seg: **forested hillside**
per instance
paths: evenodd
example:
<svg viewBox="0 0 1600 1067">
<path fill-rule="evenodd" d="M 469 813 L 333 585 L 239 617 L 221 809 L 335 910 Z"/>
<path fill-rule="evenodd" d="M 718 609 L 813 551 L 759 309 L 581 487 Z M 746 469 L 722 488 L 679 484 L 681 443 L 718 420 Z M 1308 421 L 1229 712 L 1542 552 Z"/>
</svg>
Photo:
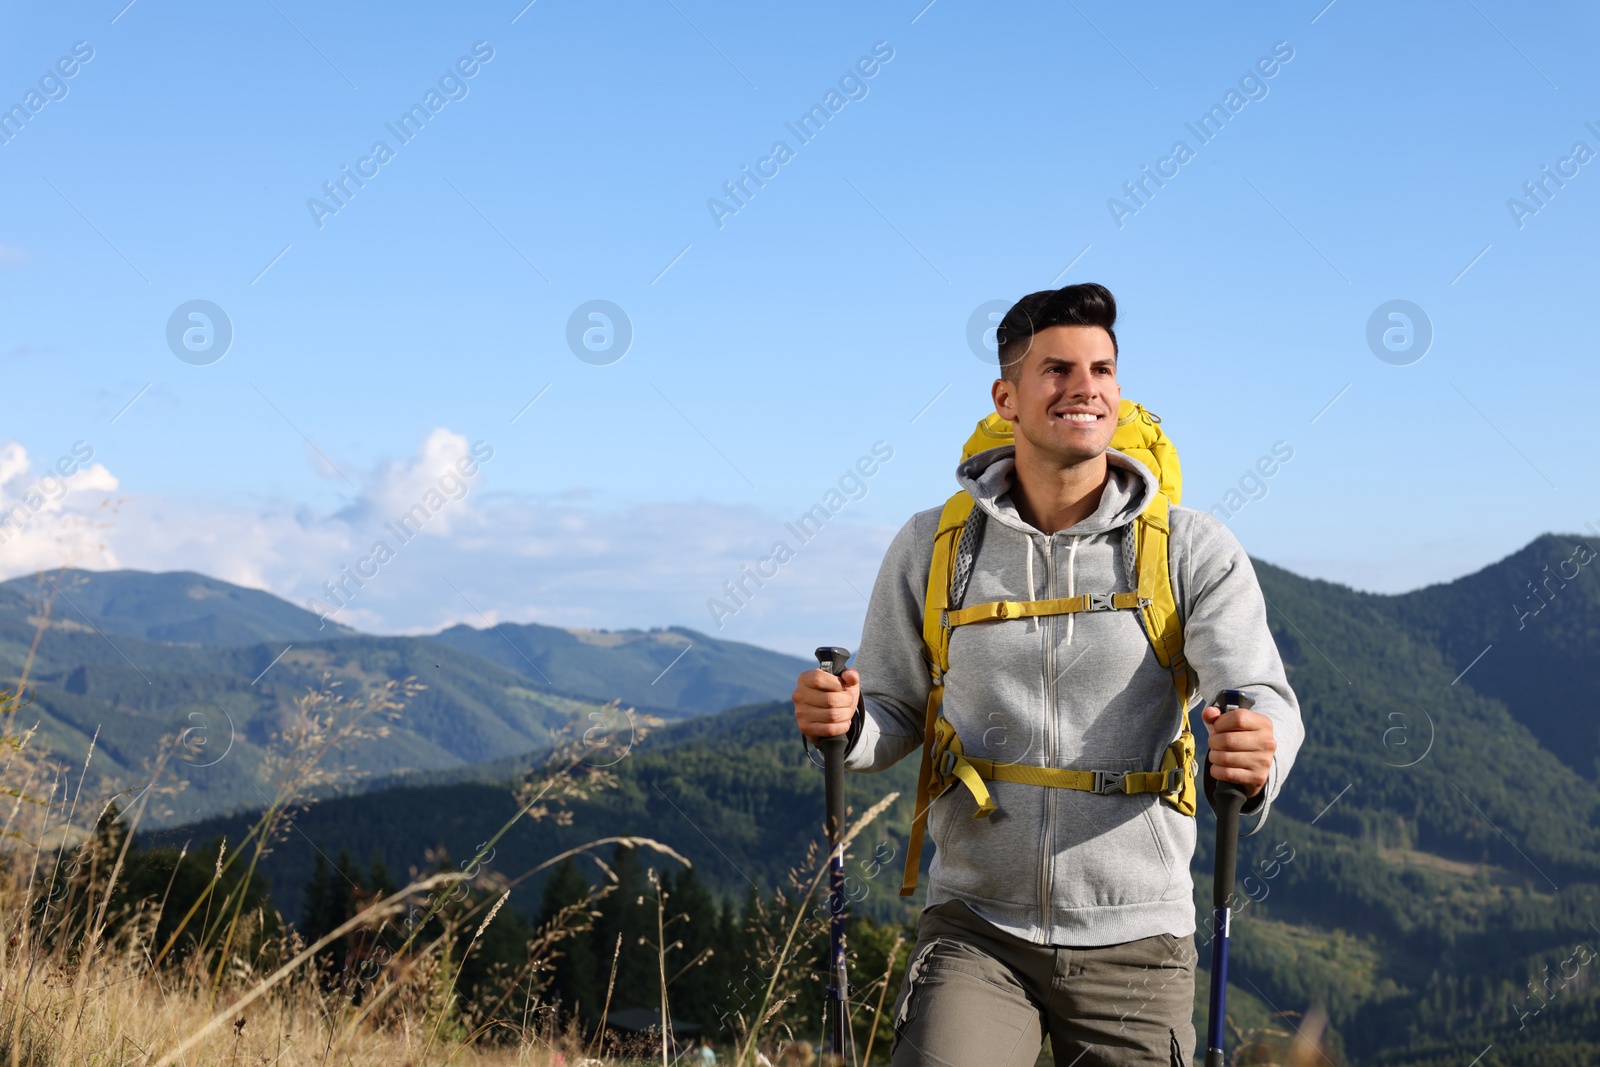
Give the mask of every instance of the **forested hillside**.
<svg viewBox="0 0 1600 1067">
<path fill-rule="evenodd" d="M 1595 722 L 1587 706 L 1558 702 L 1594 672 L 1597 620 L 1595 580 L 1585 567 L 1537 617 L 1520 620 L 1501 599 L 1522 574 L 1572 557 L 1577 539 L 1544 537 L 1510 559 L 1457 582 L 1396 597 L 1364 594 L 1257 562 L 1272 628 L 1301 704 L 1308 735 L 1292 777 L 1260 834 L 1243 843 L 1241 888 L 1251 899 L 1235 927 L 1235 1011 L 1265 1028 L 1273 1012 L 1325 1010 L 1332 1026 L 1331 1044 L 1355 1064 L 1462 1066 L 1491 1046 L 1509 1063 L 1565 1066 L 1600 1062 L 1600 1005 L 1589 964 L 1600 948 L 1600 797 L 1586 764 L 1549 724 Z M 573 805 L 573 823 L 515 829 L 496 846 L 492 865 L 510 877 L 583 840 L 620 832 L 649 833 L 693 859 L 699 885 L 728 902 L 779 883 L 816 835 L 821 804 L 821 774 L 806 764 L 785 703 L 744 708 L 672 726 L 651 737 L 615 766 L 619 786 Z M 481 782 L 389 791 L 320 805 L 302 817 L 303 840 L 286 840 L 267 867 L 275 895 L 293 911 L 320 851 L 383 861 L 390 870 L 426 869 L 430 847 L 465 859 L 516 810 L 509 788 Z M 910 805 L 904 796 L 857 847 L 857 860 L 896 855 L 863 883 L 857 911 L 887 921 L 913 914 L 895 893 Z M 886 774 L 849 780 L 857 810 L 894 788 L 910 793 L 912 766 L 910 760 Z M 1202 814 L 1196 904 L 1205 904 L 1212 827 Z M 193 839 L 240 830 L 241 823 L 215 822 L 183 829 Z M 1500 674 L 1484 670 L 1504 650 Z M 1515 689 L 1503 681 L 1521 669 Z"/>
<path fill-rule="evenodd" d="M 1545 535 L 1511 556 L 1468 577 L 1380 601 L 1405 628 L 1429 639 L 1458 670 L 1472 667 L 1463 680 L 1480 693 L 1500 700 L 1558 757 L 1590 780 L 1600 779 L 1600 690 L 1591 681 L 1600 650 L 1600 582 L 1593 573 L 1600 564 L 1600 537 Z"/>
</svg>

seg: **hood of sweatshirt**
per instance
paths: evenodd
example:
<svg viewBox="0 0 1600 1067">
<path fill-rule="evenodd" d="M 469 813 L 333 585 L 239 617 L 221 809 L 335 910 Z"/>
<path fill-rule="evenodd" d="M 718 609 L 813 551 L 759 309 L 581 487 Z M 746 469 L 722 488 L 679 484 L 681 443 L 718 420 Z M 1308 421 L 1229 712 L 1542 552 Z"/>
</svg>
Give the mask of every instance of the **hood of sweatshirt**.
<svg viewBox="0 0 1600 1067">
<path fill-rule="evenodd" d="M 1106 449 L 1109 475 L 1096 510 L 1073 526 L 1060 532 L 1075 535 L 1098 535 L 1126 526 L 1144 510 L 1159 491 L 1159 483 L 1153 473 L 1142 463 L 1114 449 Z M 957 480 L 990 518 L 1026 534 L 1041 534 L 1020 516 L 1011 495 L 1015 464 L 1015 447 L 1008 445 L 981 452 L 962 462 L 957 469 Z"/>
</svg>

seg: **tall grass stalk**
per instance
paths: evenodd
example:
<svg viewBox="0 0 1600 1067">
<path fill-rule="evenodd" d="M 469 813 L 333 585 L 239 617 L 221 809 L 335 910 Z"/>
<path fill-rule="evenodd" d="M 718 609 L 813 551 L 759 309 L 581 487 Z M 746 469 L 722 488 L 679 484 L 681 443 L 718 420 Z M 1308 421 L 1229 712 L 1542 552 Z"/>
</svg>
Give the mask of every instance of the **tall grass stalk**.
<svg viewBox="0 0 1600 1067">
<path fill-rule="evenodd" d="M 761 1028 L 769 1021 L 769 1008 L 779 975 L 788 962 L 792 951 L 795 935 L 805 914 L 806 906 L 820 881 L 829 868 L 829 858 L 825 858 L 819 864 L 800 902 L 764 993 L 763 998 L 740 1050 L 736 1061 L 739 1067 L 757 1067 L 754 1055 Z M 846 851 L 857 835 L 870 824 L 900 796 L 899 792 L 891 792 L 868 809 L 843 835 L 837 847 Z"/>
<path fill-rule="evenodd" d="M 868 1032 L 868 1040 L 862 1060 L 862 1067 L 870 1067 L 872 1050 L 876 1034 L 899 951 L 904 942 L 904 936 L 897 933 L 889 953 L 886 967 L 881 979 L 882 985 L 873 1017 Z"/>
</svg>

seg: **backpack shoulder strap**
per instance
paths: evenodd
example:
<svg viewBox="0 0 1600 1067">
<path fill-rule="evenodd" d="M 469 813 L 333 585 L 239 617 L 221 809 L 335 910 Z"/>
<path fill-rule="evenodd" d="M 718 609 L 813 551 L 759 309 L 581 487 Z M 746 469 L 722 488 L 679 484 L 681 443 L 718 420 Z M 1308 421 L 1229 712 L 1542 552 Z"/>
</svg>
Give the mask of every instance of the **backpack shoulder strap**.
<svg viewBox="0 0 1600 1067">
<path fill-rule="evenodd" d="M 1182 624 L 1171 579 L 1170 562 L 1170 505 L 1165 493 L 1157 493 L 1135 522 L 1138 595 L 1144 607 L 1140 614 L 1157 661 L 1170 671 L 1177 696 L 1181 731 L 1163 755 L 1161 770 L 1181 769 L 1183 782 L 1174 795 L 1164 794 L 1163 798 L 1185 815 L 1195 815 L 1197 805 L 1195 753 L 1196 743 L 1189 724 L 1189 708 L 1197 683 L 1185 657 Z"/>
<path fill-rule="evenodd" d="M 915 892 L 929 806 L 935 727 L 942 701 L 944 672 L 948 669 L 949 629 L 945 621 L 958 553 L 958 544 L 975 506 L 973 498 L 963 490 L 951 496 L 944 505 L 935 537 L 926 591 L 923 625 L 924 655 L 930 670 L 930 687 L 925 710 L 924 737 L 912 826 L 907 848 L 906 866 L 900 895 L 905 896 Z"/>
<path fill-rule="evenodd" d="M 1138 595 L 1145 603 L 1141 617 L 1158 661 L 1173 674 L 1174 685 L 1182 706 L 1187 707 L 1195 685 L 1183 651 L 1183 633 L 1170 573 L 1170 512 L 1167 496 L 1157 493 L 1135 522 L 1135 536 Z"/>
<path fill-rule="evenodd" d="M 941 684 L 943 672 L 948 668 L 948 629 L 944 624 L 943 613 L 948 607 L 957 559 L 958 542 L 975 506 L 973 497 L 964 490 L 952 495 L 944 504 L 935 537 L 926 592 L 923 625 L 924 654 L 931 668 L 936 668 L 933 678 L 935 685 Z"/>
</svg>

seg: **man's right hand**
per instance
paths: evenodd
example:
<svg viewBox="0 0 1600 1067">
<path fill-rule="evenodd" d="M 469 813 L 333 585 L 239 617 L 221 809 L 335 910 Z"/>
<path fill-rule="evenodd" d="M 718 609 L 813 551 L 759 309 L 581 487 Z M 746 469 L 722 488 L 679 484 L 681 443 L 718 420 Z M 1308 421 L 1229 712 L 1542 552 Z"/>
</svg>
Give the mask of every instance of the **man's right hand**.
<svg viewBox="0 0 1600 1067">
<path fill-rule="evenodd" d="M 792 697 L 797 723 L 803 735 L 813 742 L 821 738 L 844 735 L 848 732 L 860 698 L 860 675 L 854 668 L 847 668 L 839 677 L 820 669 L 813 669 L 799 675 L 797 687 Z"/>
</svg>

